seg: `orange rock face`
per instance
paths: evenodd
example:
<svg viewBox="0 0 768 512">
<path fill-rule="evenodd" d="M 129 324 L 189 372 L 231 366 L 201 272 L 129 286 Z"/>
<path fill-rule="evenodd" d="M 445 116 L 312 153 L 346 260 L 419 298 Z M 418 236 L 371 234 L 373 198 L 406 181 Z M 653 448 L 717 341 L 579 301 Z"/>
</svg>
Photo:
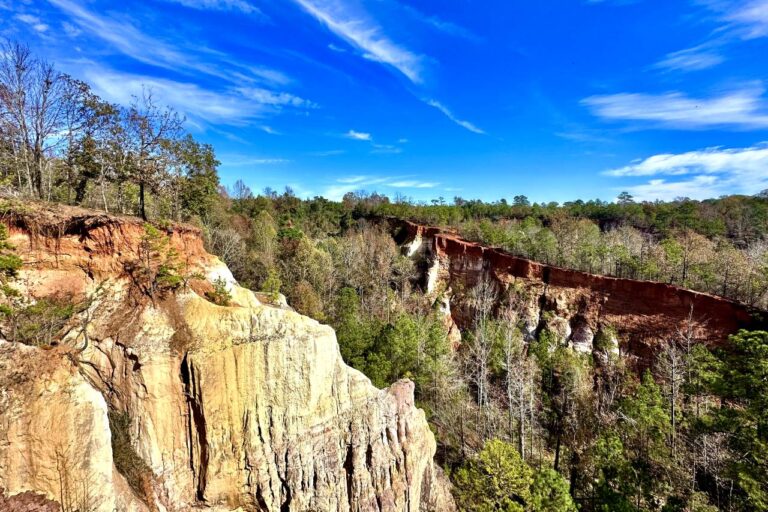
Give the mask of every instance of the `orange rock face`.
<svg viewBox="0 0 768 512">
<path fill-rule="evenodd" d="M 766 328 L 766 313 L 731 300 L 662 283 L 600 276 L 543 264 L 513 255 L 502 250 L 467 241 L 452 233 L 408 222 L 391 221 L 399 232 L 398 238 L 406 253 L 423 255 L 427 268 L 427 287 L 446 289 L 452 294 L 450 310 L 454 321 L 461 327 L 470 327 L 472 319 L 466 304 L 466 293 L 485 276 L 499 284 L 501 302 L 516 303 L 524 310 L 522 316 L 530 331 L 543 328 L 548 318 L 560 318 L 567 321 L 563 341 L 577 342 L 577 333 L 590 331 L 593 335 L 604 326 L 611 326 L 618 334 L 623 350 L 641 363 L 648 363 L 659 343 L 688 336 L 696 341 L 715 346 L 726 344 L 729 335 L 741 328 Z"/>
<path fill-rule="evenodd" d="M 139 260 L 141 240 L 146 234 L 143 221 L 134 217 L 122 217 L 96 213 L 89 210 L 59 205 L 35 205 L 34 214 L 8 213 L 1 219 L 9 230 L 10 240 L 25 263 L 25 273 L 31 275 L 45 273 L 45 278 L 31 283 L 29 288 L 36 297 L 48 296 L 56 293 L 78 295 L 83 294 L 84 272 L 91 280 L 126 277 L 126 269 Z M 165 233 L 177 255 L 180 264 L 190 270 L 203 268 L 214 259 L 204 249 L 202 236 L 198 229 L 183 225 L 176 225 Z"/>
</svg>

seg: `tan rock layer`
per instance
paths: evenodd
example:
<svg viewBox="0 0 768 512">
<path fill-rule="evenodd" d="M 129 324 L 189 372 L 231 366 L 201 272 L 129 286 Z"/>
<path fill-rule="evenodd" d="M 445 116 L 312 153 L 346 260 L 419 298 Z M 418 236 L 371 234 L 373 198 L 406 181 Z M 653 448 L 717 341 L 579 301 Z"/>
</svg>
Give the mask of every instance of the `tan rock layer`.
<svg viewBox="0 0 768 512">
<path fill-rule="evenodd" d="M 262 305 L 254 294 L 238 286 L 224 265 L 204 250 L 199 231 L 186 227 L 169 228 L 168 234 L 190 273 L 226 278 L 233 296 L 233 306 L 217 306 L 194 292 L 195 285 L 152 301 L 137 296 L 129 268 L 134 265 L 144 231 L 141 221 L 60 207 L 46 207 L 30 212 L 6 212 L 4 219 L 26 264 L 16 284 L 24 296 L 38 298 L 64 293 L 91 299 L 89 308 L 74 318 L 60 346 L 47 350 L 0 341 L 0 484 L 9 496 L 31 491 L 61 503 L 64 488 L 80 489 L 95 511 L 253 510 L 274 511 L 453 511 L 448 482 L 432 460 L 436 445 L 423 414 L 413 403 L 413 383 L 397 382 L 387 390 L 376 389 L 365 376 L 343 364 L 333 330 L 286 308 Z M 116 469 L 110 444 L 109 410 L 128 413 L 132 450 L 148 466 L 150 478 L 131 485 Z M 61 450 L 65 450 L 72 486 L 61 484 Z"/>
</svg>

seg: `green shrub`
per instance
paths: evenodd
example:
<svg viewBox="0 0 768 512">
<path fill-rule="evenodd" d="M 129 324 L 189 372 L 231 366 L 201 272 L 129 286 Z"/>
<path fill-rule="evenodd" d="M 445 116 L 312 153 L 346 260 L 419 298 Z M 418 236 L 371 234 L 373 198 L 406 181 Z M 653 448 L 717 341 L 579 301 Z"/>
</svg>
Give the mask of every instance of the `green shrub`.
<svg viewBox="0 0 768 512">
<path fill-rule="evenodd" d="M 69 297 L 50 297 L 39 299 L 33 304 L 22 307 L 17 307 L 9 310 L 6 314 L 9 325 L 7 336 L 9 340 L 35 346 L 49 346 L 60 339 L 63 330 L 71 318 L 78 310 L 78 305 Z"/>
<path fill-rule="evenodd" d="M 536 473 L 531 489 L 531 496 L 529 509 L 533 512 L 577 512 L 577 508 L 569 492 L 569 484 L 561 474 L 550 468 L 543 468 Z"/>
<path fill-rule="evenodd" d="M 213 290 L 206 292 L 206 297 L 215 304 L 222 306 L 229 306 L 231 302 L 232 298 L 231 294 L 228 289 L 226 279 L 219 277 L 212 282 Z"/>
<path fill-rule="evenodd" d="M 17 275 L 18 271 L 21 267 L 23 262 L 14 252 L 15 248 L 7 241 L 8 237 L 8 232 L 7 228 L 4 224 L 0 224 L 0 315 L 7 317 L 11 316 L 15 308 L 15 300 L 19 295 L 18 291 L 9 284 Z"/>
<path fill-rule="evenodd" d="M 617 341 L 618 337 L 615 328 L 611 326 L 601 326 L 594 338 L 593 346 L 595 350 L 609 353 L 617 348 Z"/>
<path fill-rule="evenodd" d="M 454 474 L 454 493 L 460 509 L 469 512 L 491 512 L 495 511 L 512 512 L 523 512 L 531 497 L 530 489 L 533 483 L 533 471 L 523 460 L 512 444 L 495 439 L 486 442 L 480 453 L 471 459 Z"/>
<path fill-rule="evenodd" d="M 145 496 L 144 482 L 153 476 L 150 468 L 136 452 L 132 444 L 130 432 L 131 419 L 128 413 L 111 410 L 108 414 L 111 436 L 113 459 L 116 468 L 126 479 L 129 485 L 141 496 Z"/>
<path fill-rule="evenodd" d="M 523 460 L 514 446 L 498 439 L 493 439 L 486 442 L 482 450 L 454 473 L 454 493 L 460 510 L 470 512 L 577 512 L 577 508 L 570 495 L 567 481 L 556 471 L 547 468 L 536 472 Z"/>
<path fill-rule="evenodd" d="M 282 284 L 279 275 L 277 271 L 273 269 L 269 269 L 268 275 L 266 279 L 262 285 L 261 291 L 267 294 L 269 299 L 272 303 L 276 303 L 279 301 L 279 297 L 280 289 Z"/>
<path fill-rule="evenodd" d="M 184 279 L 176 250 L 171 246 L 170 237 L 157 228 L 147 222 L 144 226 L 145 234 L 142 238 L 139 247 L 139 261 L 129 270 L 142 291 L 154 300 L 159 293 L 175 290 L 184 283 Z"/>
</svg>

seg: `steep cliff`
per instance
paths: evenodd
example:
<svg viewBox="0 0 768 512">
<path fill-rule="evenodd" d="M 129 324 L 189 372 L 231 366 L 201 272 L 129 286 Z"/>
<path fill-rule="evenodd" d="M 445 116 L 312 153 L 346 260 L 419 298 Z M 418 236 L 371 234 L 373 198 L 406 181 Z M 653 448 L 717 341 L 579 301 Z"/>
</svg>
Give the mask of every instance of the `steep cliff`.
<svg viewBox="0 0 768 512">
<path fill-rule="evenodd" d="M 561 342 L 570 344 L 580 351 L 591 352 L 596 335 L 601 332 L 617 338 L 622 350 L 640 366 L 649 364 L 660 343 L 674 339 L 686 338 L 714 346 L 725 343 L 728 336 L 741 328 L 764 328 L 768 325 L 766 313 L 730 300 L 661 283 L 600 276 L 556 267 L 514 256 L 504 251 L 464 240 L 453 233 L 404 221 L 389 219 L 393 231 L 405 254 L 422 262 L 424 288 L 442 303 L 450 321 L 463 328 L 471 326 L 472 316 L 467 300 L 469 291 L 486 277 L 498 285 L 497 307 L 507 305 L 519 312 L 522 326 L 528 336 L 533 336 L 546 329 L 555 334 Z"/>
<path fill-rule="evenodd" d="M 239 287 L 224 264 L 204 250 L 200 233 L 191 227 L 170 227 L 164 234 L 177 257 L 185 282 L 177 291 L 147 295 L 142 266 L 152 255 L 147 253 L 147 231 L 140 221 L 81 210 L 39 206 L 29 209 L 9 208 L 2 217 L 25 264 L 14 286 L 31 301 L 61 295 L 81 304 L 67 324 L 66 333 L 56 346 L 39 348 L 0 340 L 0 487 L 8 497 L 29 491 L 61 503 L 65 510 L 130 511 L 222 510 L 305 511 L 453 511 L 447 481 L 432 460 L 436 445 L 422 411 L 413 404 L 413 384 L 403 380 L 382 391 L 374 387 L 365 376 L 343 364 L 333 330 L 282 306 L 269 305 L 256 294 Z M 232 299 L 229 305 L 216 305 L 204 295 L 215 280 L 224 281 Z"/>
</svg>

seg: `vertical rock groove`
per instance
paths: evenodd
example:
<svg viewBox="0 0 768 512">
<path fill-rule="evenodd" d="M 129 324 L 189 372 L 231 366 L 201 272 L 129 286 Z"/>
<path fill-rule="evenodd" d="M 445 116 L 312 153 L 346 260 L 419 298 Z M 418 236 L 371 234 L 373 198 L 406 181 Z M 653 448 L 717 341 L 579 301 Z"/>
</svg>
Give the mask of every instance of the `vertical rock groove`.
<svg viewBox="0 0 768 512">
<path fill-rule="evenodd" d="M 187 399 L 190 431 L 190 461 L 196 482 L 196 499 L 201 502 L 205 502 L 205 493 L 208 464 L 208 443 L 205 418 L 202 408 L 197 399 L 198 395 L 194 378 L 193 370 L 190 366 L 188 355 L 185 355 L 182 361 L 180 372 L 184 391 Z"/>
</svg>

